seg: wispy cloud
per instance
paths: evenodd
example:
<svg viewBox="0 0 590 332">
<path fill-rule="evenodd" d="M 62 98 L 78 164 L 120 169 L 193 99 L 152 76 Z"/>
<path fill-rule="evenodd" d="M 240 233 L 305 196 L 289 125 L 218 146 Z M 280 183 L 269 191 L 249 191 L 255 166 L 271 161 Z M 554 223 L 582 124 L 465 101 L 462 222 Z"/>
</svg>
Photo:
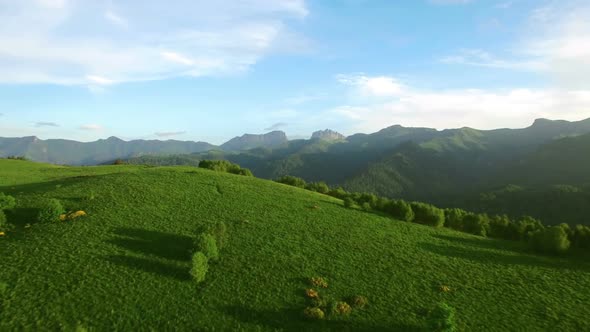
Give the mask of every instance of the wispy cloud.
<svg viewBox="0 0 590 332">
<path fill-rule="evenodd" d="M 403 88 L 399 90 L 386 90 L 391 92 L 388 98 L 383 98 L 382 90 L 378 88 L 374 99 L 368 99 L 361 103 L 341 105 L 330 110 L 329 113 L 335 114 L 349 120 L 352 128 L 348 131 L 372 132 L 389 125 L 397 124 L 432 127 L 434 123 L 438 129 L 467 126 L 483 129 L 488 129 L 504 127 L 528 126 L 534 118 L 545 118 L 575 120 L 590 117 L 590 90 L 540 89 L 523 88 L 488 90 L 480 89 L 424 90 L 402 83 Z M 350 84 L 351 80 L 344 80 L 344 84 L 350 87 L 349 93 L 353 95 L 364 94 L 368 91 L 374 91 L 371 83 L 372 77 L 362 76 L 362 79 L 352 80 L 356 84 Z M 400 82 L 396 78 L 390 77 L 390 82 Z M 379 76 L 380 81 L 387 81 L 384 76 Z"/>
<path fill-rule="evenodd" d="M 39 122 L 35 122 L 35 127 L 58 127 L 60 126 L 56 123 L 54 122 L 45 122 L 41 121 Z"/>
<path fill-rule="evenodd" d="M 530 15 L 521 33 L 523 37 L 519 39 L 517 43 L 504 51 L 502 55 L 492 54 L 484 50 L 462 50 L 452 55 L 443 57 L 439 60 L 444 63 L 495 68 L 500 68 L 521 71 L 533 71 L 548 75 L 561 87 L 575 89 L 583 89 L 590 88 L 590 35 L 590 4 L 586 1 L 571 0 L 567 1 L 549 2 L 549 4 L 535 9 Z"/>
<path fill-rule="evenodd" d="M 84 124 L 86 125 L 82 125 L 77 129 L 88 131 L 101 131 L 104 129 L 103 126 L 96 124 Z"/>
<path fill-rule="evenodd" d="M 430 3 L 437 5 L 456 5 L 467 4 L 472 2 L 472 0 L 429 0 Z"/>
<path fill-rule="evenodd" d="M 278 122 L 263 130 L 268 131 L 274 131 L 284 127 L 288 126 L 288 123 L 284 122 Z"/>
<path fill-rule="evenodd" d="M 186 133 L 186 131 L 175 131 L 171 132 L 156 132 L 155 135 L 159 137 L 170 137 L 182 135 Z"/>
<path fill-rule="evenodd" d="M 125 1 L 116 3 L 115 9 L 113 2 L 58 0 L 23 0 L 19 1 L 6 1 L 0 14 L 0 83 L 46 83 L 67 85 L 80 84 L 103 85 L 134 81 L 161 79 L 180 76 L 196 76 L 225 75 L 244 71 L 268 54 L 274 52 L 277 45 L 290 44 L 289 39 L 297 45 L 298 34 L 289 29 L 289 21 L 303 19 L 308 13 L 304 0 L 284 0 L 204 1 L 178 0 L 173 7 L 164 2 Z M 113 26 L 128 26 L 128 29 L 117 29 Z"/>
</svg>

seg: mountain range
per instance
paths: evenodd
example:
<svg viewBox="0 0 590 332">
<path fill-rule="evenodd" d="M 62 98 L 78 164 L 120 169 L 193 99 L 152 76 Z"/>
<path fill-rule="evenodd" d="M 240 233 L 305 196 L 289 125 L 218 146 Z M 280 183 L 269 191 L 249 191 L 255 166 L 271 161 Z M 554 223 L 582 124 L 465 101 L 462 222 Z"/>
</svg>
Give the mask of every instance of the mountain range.
<svg viewBox="0 0 590 332">
<path fill-rule="evenodd" d="M 574 122 L 537 119 L 530 127 L 519 129 L 478 130 L 470 128 L 439 130 L 428 128 L 414 128 L 395 125 L 371 134 L 357 134 L 346 137 L 329 129 L 315 132 L 310 139 L 288 140 L 284 132 L 276 131 L 261 135 L 248 134 L 234 138 L 219 146 L 203 142 L 161 141 L 123 141 L 115 137 L 88 143 L 60 140 L 40 140 L 34 137 L 16 138 L 0 138 L 0 157 L 21 156 L 37 161 L 62 164 L 83 165 L 110 163 L 117 159 L 124 159 L 133 164 L 162 165 L 197 165 L 202 159 L 225 159 L 250 169 L 258 177 L 274 179 L 284 175 L 293 175 L 309 181 L 324 181 L 332 186 L 341 186 L 350 191 L 375 193 L 382 196 L 426 201 L 444 206 L 456 206 L 489 213 L 508 213 L 515 216 L 527 214 L 541 218 L 552 218 L 545 223 L 563 222 L 589 223 L 579 211 L 590 209 L 590 119 Z M 569 214 L 563 212 L 560 206 L 571 207 Z"/>
</svg>

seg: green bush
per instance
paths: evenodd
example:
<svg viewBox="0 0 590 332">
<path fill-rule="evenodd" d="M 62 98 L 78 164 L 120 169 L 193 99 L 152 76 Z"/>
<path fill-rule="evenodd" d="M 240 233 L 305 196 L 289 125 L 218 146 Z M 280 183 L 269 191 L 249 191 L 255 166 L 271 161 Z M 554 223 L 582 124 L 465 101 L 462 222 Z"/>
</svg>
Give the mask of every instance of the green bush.
<svg viewBox="0 0 590 332">
<path fill-rule="evenodd" d="M 223 172 L 240 175 L 249 176 L 253 176 L 252 172 L 249 169 L 243 168 L 238 165 L 225 160 L 200 160 L 198 167 L 212 170 L 216 171 Z"/>
<path fill-rule="evenodd" d="M 305 185 L 305 189 L 312 191 L 318 192 L 323 194 L 327 194 L 330 190 L 329 186 L 324 182 L 310 182 L 312 183 L 308 183 Z"/>
<path fill-rule="evenodd" d="M 428 323 L 429 331 L 446 332 L 453 332 L 457 330 L 456 326 L 455 317 L 455 309 L 445 303 L 439 303 L 430 313 L 428 319 Z"/>
<path fill-rule="evenodd" d="M 412 221 L 414 218 L 414 213 L 410 204 L 402 200 L 392 200 L 384 204 L 384 209 L 386 213 L 387 213 L 396 219 L 404 221 Z"/>
<path fill-rule="evenodd" d="M 40 222 L 55 222 L 60 220 L 60 215 L 66 213 L 62 205 L 59 200 L 55 199 L 48 199 L 41 207 L 37 219 Z"/>
<path fill-rule="evenodd" d="M 336 198 L 342 199 L 348 196 L 349 195 L 342 187 L 339 187 L 332 189 L 328 192 L 328 196 L 329 195 Z"/>
<path fill-rule="evenodd" d="M 351 303 L 353 307 L 361 309 L 368 305 L 368 299 L 364 296 L 360 295 L 356 295 L 350 299 L 350 303 Z"/>
<path fill-rule="evenodd" d="M 463 220 L 468 213 L 467 211 L 460 209 L 456 208 L 444 209 L 445 219 L 445 227 L 460 231 L 463 231 L 464 225 Z"/>
<path fill-rule="evenodd" d="M 571 231 L 570 235 L 570 239 L 572 247 L 578 248 L 582 248 L 586 249 L 590 248 L 590 226 L 582 225 L 576 225 Z"/>
<path fill-rule="evenodd" d="M 219 258 L 219 254 L 217 245 L 216 240 L 214 236 L 206 233 L 199 234 L 197 246 L 198 250 L 204 254 L 209 259 L 214 261 Z"/>
<path fill-rule="evenodd" d="M 570 242 L 567 234 L 563 227 L 557 226 L 549 227 L 542 230 L 537 230 L 531 235 L 530 242 L 534 250 L 541 253 L 556 254 L 564 253 L 568 250 L 570 246 Z"/>
<path fill-rule="evenodd" d="M 482 214 L 469 213 L 463 217 L 463 231 L 472 234 L 482 236 L 486 236 L 489 226 L 489 218 L 486 214 Z"/>
<path fill-rule="evenodd" d="M 325 318 L 325 314 L 324 313 L 320 308 L 316 307 L 307 307 L 304 311 L 303 313 L 306 318 L 311 319 L 323 319 Z"/>
<path fill-rule="evenodd" d="M 303 179 L 296 177 L 286 175 L 288 176 L 283 176 L 275 180 L 275 182 L 281 183 L 300 188 L 304 188 L 306 187 L 306 183 Z"/>
<path fill-rule="evenodd" d="M 355 206 L 355 203 L 353 199 L 349 197 L 345 197 L 343 200 L 343 203 L 344 207 L 349 208 L 351 208 Z"/>
<path fill-rule="evenodd" d="M 0 192 L 0 210 L 8 210 L 12 209 L 16 206 L 16 202 L 14 198 L 14 197 L 5 194 Z"/>
<path fill-rule="evenodd" d="M 444 225 L 445 219 L 444 211 L 429 204 L 417 202 L 411 202 L 411 208 L 415 215 L 413 221 L 417 223 L 428 225 L 435 227 L 441 227 Z"/>
<path fill-rule="evenodd" d="M 7 230 L 8 226 L 7 219 L 5 214 L 4 211 L 0 210 L 0 232 L 4 232 Z"/>
<path fill-rule="evenodd" d="M 202 252 L 198 251 L 199 252 L 194 253 L 192 259 L 192 267 L 190 271 L 191 275 L 196 282 L 196 283 L 200 283 L 204 281 L 208 270 L 208 260 L 206 255 Z"/>
<path fill-rule="evenodd" d="M 333 303 L 331 310 L 331 314 L 336 315 L 348 316 L 352 311 L 352 310 L 351 306 L 347 303 L 343 301 L 338 301 Z"/>
</svg>

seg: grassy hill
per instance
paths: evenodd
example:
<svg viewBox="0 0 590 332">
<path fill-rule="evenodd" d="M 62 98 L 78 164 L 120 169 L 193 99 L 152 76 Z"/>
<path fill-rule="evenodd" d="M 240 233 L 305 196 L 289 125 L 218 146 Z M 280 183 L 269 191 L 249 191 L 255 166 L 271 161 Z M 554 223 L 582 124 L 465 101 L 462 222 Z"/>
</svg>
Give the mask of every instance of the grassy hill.
<svg viewBox="0 0 590 332">
<path fill-rule="evenodd" d="M 459 329 L 473 331 L 543 330 L 578 331 L 590 329 L 590 261 L 582 257 L 547 257 L 530 254 L 522 243 L 486 239 L 452 231 L 397 221 L 370 213 L 343 208 L 341 200 L 264 180 L 187 167 L 108 166 L 94 167 L 59 167 L 22 161 L 0 160 L 0 191 L 17 197 L 17 208 L 7 217 L 17 228 L 0 239 L 0 287 L 0 326 L 0 330 L 72 330 L 79 328 L 102 331 L 161 330 L 332 330 L 379 331 L 424 329 L 428 311 L 441 301 L 455 307 Z M 337 300 L 360 294 L 367 297 L 370 305 L 346 317 L 331 317 L 326 320 L 307 320 L 301 315 L 308 302 L 305 295 L 309 277 L 324 276 L 330 285 L 319 293 Z M 217 263 L 211 264 L 205 282 L 197 286 L 189 276 L 191 253 L 199 227 L 222 221 L 228 226 L 228 238 Z M 89 216 L 71 221 L 43 224 L 33 222 L 40 203 L 44 198 L 57 198 L 70 210 L 85 210 Z M 442 292 L 440 286 L 448 286 L 450 291 Z"/>
</svg>

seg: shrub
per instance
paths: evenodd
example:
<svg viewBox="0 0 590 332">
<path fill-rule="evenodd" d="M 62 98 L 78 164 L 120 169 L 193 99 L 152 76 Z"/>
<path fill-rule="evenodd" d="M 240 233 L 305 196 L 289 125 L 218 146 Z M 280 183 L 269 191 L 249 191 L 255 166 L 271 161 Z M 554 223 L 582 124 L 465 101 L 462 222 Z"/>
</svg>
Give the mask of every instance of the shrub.
<svg viewBox="0 0 590 332">
<path fill-rule="evenodd" d="M 411 206 L 406 202 L 402 200 L 392 200 L 384 204 L 384 209 L 386 213 L 387 213 L 396 219 L 404 221 L 412 221 L 414 218 L 414 213 Z"/>
<path fill-rule="evenodd" d="M 203 233 L 199 235 L 197 242 L 197 246 L 198 250 L 204 254 L 209 259 L 214 261 L 219 258 L 219 254 L 217 245 L 215 237 L 207 233 Z"/>
<path fill-rule="evenodd" d="M 5 194 L 0 192 L 0 210 L 8 210 L 12 209 L 16 206 L 16 202 L 14 198 L 14 197 Z"/>
<path fill-rule="evenodd" d="M 463 231 L 472 234 L 482 236 L 486 236 L 489 225 L 489 219 L 487 215 L 483 214 L 478 214 L 470 213 L 463 217 Z"/>
<path fill-rule="evenodd" d="M 312 289 L 306 289 L 305 293 L 308 298 L 314 299 L 319 298 L 319 294 L 316 290 Z"/>
<path fill-rule="evenodd" d="M 339 302 L 335 302 L 332 308 L 332 313 L 337 315 L 341 315 L 345 316 L 351 314 L 352 310 L 351 306 L 347 303 L 343 301 L 337 301 Z"/>
<path fill-rule="evenodd" d="M 511 232 L 512 222 L 506 214 L 501 216 L 494 216 L 490 218 L 489 223 L 489 229 L 488 236 L 496 238 L 509 239 L 511 238 Z"/>
<path fill-rule="evenodd" d="M 323 319 L 325 318 L 325 314 L 324 313 L 320 308 L 316 307 L 307 307 L 304 311 L 303 313 L 306 318 L 313 319 Z"/>
<path fill-rule="evenodd" d="M 456 326 L 455 317 L 455 309 L 445 303 L 439 303 L 430 313 L 428 320 L 429 331 L 448 332 L 453 332 L 457 330 Z"/>
<path fill-rule="evenodd" d="M 415 215 L 413 221 L 422 224 L 429 225 L 435 227 L 443 227 L 445 220 L 444 211 L 429 204 L 417 202 L 412 202 L 411 207 Z"/>
<path fill-rule="evenodd" d="M 536 230 L 531 236 L 530 242 L 534 250 L 541 253 L 558 254 L 566 252 L 570 246 L 570 242 L 567 235 L 566 231 L 562 227 L 558 226 L 554 226 L 543 229 L 545 230 Z"/>
<path fill-rule="evenodd" d="M 313 286 L 325 288 L 328 288 L 328 282 L 322 277 L 312 277 L 310 280 L 310 282 Z"/>
<path fill-rule="evenodd" d="M 2 296 L 7 292 L 8 286 L 6 283 L 2 282 L 0 282 L 0 296 Z"/>
<path fill-rule="evenodd" d="M 338 187 L 329 191 L 328 194 L 329 195 L 336 198 L 342 199 L 349 195 L 342 187 Z"/>
<path fill-rule="evenodd" d="M 310 182 L 312 183 L 308 183 L 305 187 L 305 189 L 312 191 L 319 192 L 317 193 L 327 194 L 330 190 L 329 186 L 324 182 Z"/>
<path fill-rule="evenodd" d="M 461 209 L 455 208 L 449 208 L 451 209 L 446 209 L 444 210 L 445 218 L 445 227 L 447 227 L 455 230 L 462 231 L 464 226 L 463 221 L 464 217 L 468 214 L 468 212 Z"/>
<path fill-rule="evenodd" d="M 40 222 L 55 222 L 60 220 L 60 215 L 64 214 L 65 210 L 59 200 L 55 199 L 48 199 L 41 207 L 38 216 L 37 220 Z"/>
<path fill-rule="evenodd" d="M 364 296 L 360 295 L 356 295 L 350 299 L 350 301 L 353 307 L 362 309 L 363 308 L 367 305 L 368 305 L 368 299 Z"/>
<path fill-rule="evenodd" d="M 212 170 L 216 171 L 229 173 L 248 176 L 253 176 L 252 172 L 248 169 L 242 168 L 238 165 L 225 160 L 200 160 L 198 167 Z"/>
<path fill-rule="evenodd" d="M 571 231 L 570 240 L 571 238 L 571 245 L 576 248 L 590 248 L 590 227 L 585 225 L 576 225 Z"/>
<path fill-rule="evenodd" d="M 355 203 L 353 199 L 349 197 L 345 197 L 343 200 L 344 207 L 349 208 L 351 208 L 355 206 Z"/>
<path fill-rule="evenodd" d="M 4 211 L 0 210 L 0 232 L 4 232 L 7 230 L 8 226 L 7 219 L 5 214 Z"/>
<path fill-rule="evenodd" d="M 286 175 L 288 176 L 283 176 L 275 180 L 275 182 L 281 183 L 300 188 L 304 188 L 306 187 L 306 183 L 303 179 L 296 177 Z"/>
<path fill-rule="evenodd" d="M 190 273 L 194 280 L 198 283 L 204 282 L 208 269 L 208 260 L 206 255 L 199 251 L 193 255 L 192 260 L 192 267 Z"/>
</svg>

